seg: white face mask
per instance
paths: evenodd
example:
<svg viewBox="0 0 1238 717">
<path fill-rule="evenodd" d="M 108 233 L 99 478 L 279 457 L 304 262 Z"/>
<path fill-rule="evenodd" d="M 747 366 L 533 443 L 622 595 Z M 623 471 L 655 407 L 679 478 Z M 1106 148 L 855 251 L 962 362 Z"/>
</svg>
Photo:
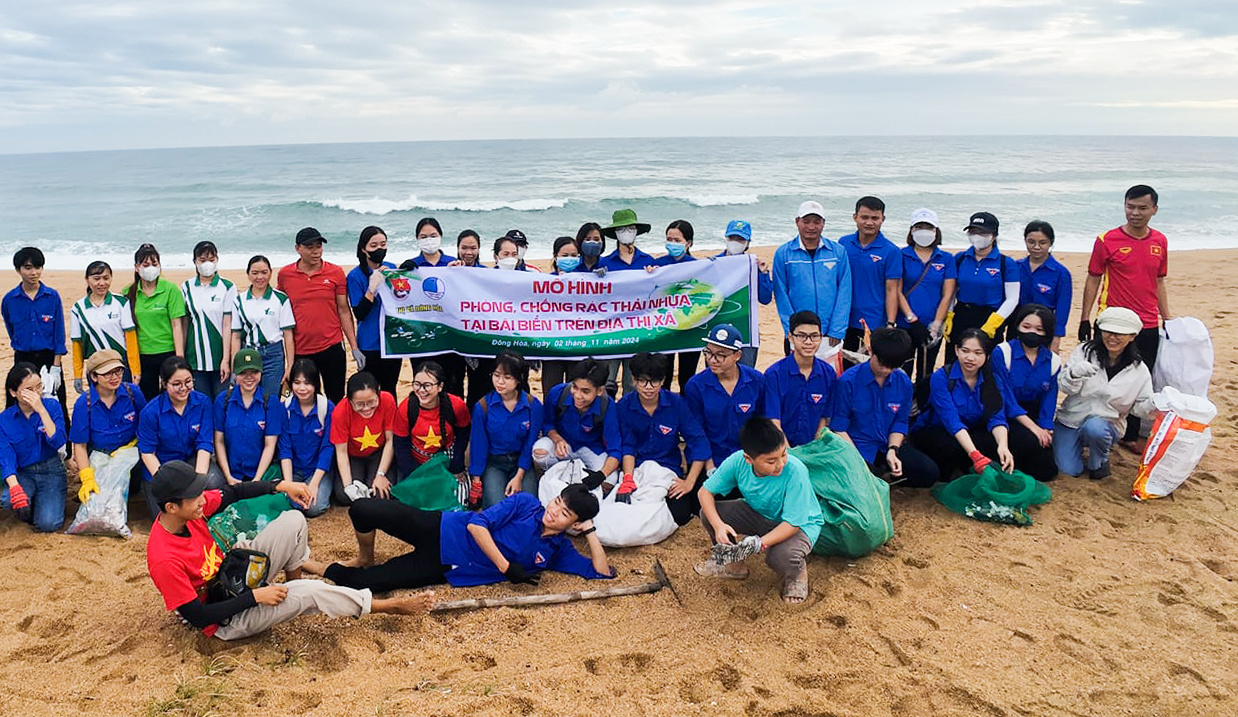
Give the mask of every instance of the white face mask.
<svg viewBox="0 0 1238 717">
<path fill-rule="evenodd" d="M 141 279 L 148 282 L 153 282 L 159 278 L 161 271 L 159 266 L 148 265 L 140 268 L 138 273 Z"/>
<path fill-rule="evenodd" d="M 978 234 L 974 233 L 969 235 L 969 240 L 972 246 L 977 250 L 982 251 L 987 249 L 993 245 L 995 237 L 989 234 Z"/>
<path fill-rule="evenodd" d="M 517 246 L 517 258 L 522 261 L 525 257 L 527 249 L 527 246 Z"/>
<path fill-rule="evenodd" d="M 519 257 L 504 257 L 497 260 L 497 265 L 499 269 L 508 270 L 515 270 L 519 261 Z"/>
<path fill-rule="evenodd" d="M 202 262 L 197 265 L 197 271 L 199 275 L 205 278 L 209 278 L 214 276 L 217 270 L 217 262 L 207 261 L 206 262 Z"/>
<path fill-rule="evenodd" d="M 728 240 L 725 242 L 726 246 L 726 254 L 731 255 L 739 255 L 745 253 L 748 245 L 747 242 L 736 240 Z"/>
<path fill-rule="evenodd" d="M 441 246 L 441 236 L 428 236 L 417 239 L 420 251 L 424 254 L 434 254 L 438 252 Z"/>
<path fill-rule="evenodd" d="M 622 228 L 616 229 L 616 237 L 618 242 L 626 245 L 630 245 L 634 243 L 637 235 L 637 229 L 634 227 L 626 227 Z"/>
<path fill-rule="evenodd" d="M 936 240 L 936 231 L 929 229 L 919 229 L 911 231 L 912 240 L 917 245 L 921 247 L 930 247 Z"/>
</svg>

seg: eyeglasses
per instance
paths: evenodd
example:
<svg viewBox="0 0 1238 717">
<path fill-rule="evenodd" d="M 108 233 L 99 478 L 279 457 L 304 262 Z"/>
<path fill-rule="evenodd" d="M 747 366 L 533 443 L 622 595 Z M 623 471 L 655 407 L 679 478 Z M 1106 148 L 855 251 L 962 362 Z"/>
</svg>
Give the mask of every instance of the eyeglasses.
<svg viewBox="0 0 1238 717">
<path fill-rule="evenodd" d="M 440 382 L 424 382 L 412 381 L 412 387 L 415 391 L 430 390 L 440 385 Z"/>
<path fill-rule="evenodd" d="M 715 362 L 720 363 L 732 357 L 739 352 L 733 351 L 723 353 L 706 349 L 702 351 L 703 356 L 706 362 Z"/>
<path fill-rule="evenodd" d="M 790 335 L 796 340 L 807 343 L 814 343 L 822 340 L 822 333 L 809 333 L 795 332 Z"/>
<path fill-rule="evenodd" d="M 377 399 L 365 402 L 349 401 L 355 411 L 363 411 L 373 409 L 378 407 L 381 402 Z"/>
<path fill-rule="evenodd" d="M 124 370 L 123 367 L 119 367 L 110 371 L 101 373 L 102 372 L 95 372 L 94 375 L 96 379 L 103 378 L 114 378 L 122 375 Z"/>
<path fill-rule="evenodd" d="M 492 379 L 496 379 L 511 380 L 515 378 L 509 374 L 504 372 L 498 371 L 494 371 L 491 375 Z"/>
<path fill-rule="evenodd" d="M 173 381 L 166 384 L 167 388 L 173 390 L 191 389 L 194 385 L 194 380 L 191 378 L 178 381 Z"/>
<path fill-rule="evenodd" d="M 636 378 L 633 382 L 636 387 L 645 388 L 650 388 L 662 385 L 662 381 L 646 378 Z"/>
</svg>

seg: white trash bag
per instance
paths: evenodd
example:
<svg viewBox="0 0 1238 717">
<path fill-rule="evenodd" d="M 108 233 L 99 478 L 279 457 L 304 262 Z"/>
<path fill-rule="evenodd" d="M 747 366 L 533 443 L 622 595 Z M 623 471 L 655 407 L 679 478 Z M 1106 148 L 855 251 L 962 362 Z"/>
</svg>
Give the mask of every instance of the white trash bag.
<svg viewBox="0 0 1238 717">
<path fill-rule="evenodd" d="M 71 535 L 113 535 L 128 539 L 132 534 L 127 525 L 127 505 L 131 471 L 139 461 L 139 452 L 136 446 L 121 447 L 111 454 L 93 450 L 89 457 L 89 465 L 95 469 L 95 478 L 100 490 L 78 509 L 76 516 L 65 532 Z"/>
<path fill-rule="evenodd" d="M 1156 362 L 1152 372 L 1153 390 L 1160 391 L 1167 387 L 1172 387 L 1183 393 L 1206 398 L 1214 365 L 1214 351 L 1208 329 L 1202 321 L 1193 317 L 1181 317 L 1168 320 L 1160 331 L 1160 346 Z"/>
<path fill-rule="evenodd" d="M 1167 496 L 1181 486 L 1190 476 L 1208 448 L 1211 438 L 1210 424 L 1218 410 L 1208 399 L 1183 393 L 1172 387 L 1167 387 L 1154 395 L 1152 400 L 1160 414 L 1153 425 L 1132 491 L 1132 497 L 1140 501 Z"/>
<path fill-rule="evenodd" d="M 599 513 L 593 522 L 600 542 L 607 547 L 627 547 L 656 544 L 669 537 L 678 527 L 666 503 L 666 495 L 676 477 L 674 473 L 653 461 L 644 461 L 632 474 L 638 488 L 631 495 L 631 504 L 616 502 L 617 489 L 612 489 L 609 495 L 603 496 L 601 487 L 591 492 L 600 500 Z M 569 484 L 582 482 L 586 468 L 579 459 L 558 462 L 544 473 L 539 483 L 538 496 L 541 503 L 547 506 Z M 616 473 L 607 480 L 617 486 L 619 479 Z"/>
</svg>

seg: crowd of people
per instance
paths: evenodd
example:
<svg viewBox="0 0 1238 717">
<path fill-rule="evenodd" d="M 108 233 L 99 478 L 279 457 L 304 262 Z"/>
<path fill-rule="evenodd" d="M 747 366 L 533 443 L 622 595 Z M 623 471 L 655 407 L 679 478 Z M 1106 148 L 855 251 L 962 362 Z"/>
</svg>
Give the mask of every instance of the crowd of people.
<svg viewBox="0 0 1238 717">
<path fill-rule="evenodd" d="M 675 474 L 664 498 L 678 526 L 699 518 L 715 542 L 736 547 L 742 533 L 783 579 L 783 598 L 794 603 L 807 597 L 806 557 L 823 521 L 805 467 L 786 448 L 811 442 L 827 427 L 854 445 L 875 474 L 908 486 L 926 487 L 993 464 L 1047 481 L 1062 473 L 1105 479 L 1113 444 L 1137 445 L 1140 418 L 1149 416 L 1158 323 L 1168 317 L 1166 238 L 1148 226 L 1159 201 L 1153 188 L 1138 184 L 1125 194 L 1126 223 L 1097 237 L 1089 264 L 1075 349 L 1064 361 L 1059 354 L 1072 303 L 1072 276 L 1052 255 L 1054 229 L 1036 220 L 1022 230 L 1027 257 L 1015 260 L 1000 251 L 998 217 L 977 211 L 963 228 L 972 246 L 954 256 L 943 250 L 939 216 L 927 207 L 912 211 L 902 248 L 884 234 L 885 203 L 871 195 L 855 202 L 855 232 L 834 241 L 823 236 L 825 210 L 814 200 L 799 205 L 795 236 L 758 267 L 757 300 L 777 304 L 785 356 L 760 373 L 755 347 L 731 324 L 709 325 L 699 352 L 531 362 L 512 350 L 475 358 L 449 353 L 413 359 L 411 391 L 399 396 L 400 359 L 381 357 L 381 269 L 394 270 L 383 229 L 367 226 L 356 241 L 357 266 L 348 271 L 323 259 L 324 235 L 305 227 L 294 238 L 298 260 L 276 271 L 263 255 L 249 259 L 244 290 L 218 273 L 218 247 L 204 240 L 193 248 L 195 276 L 178 286 L 162 277 L 159 250 L 145 243 L 135 252 L 133 282 L 113 294 L 111 266 L 98 260 L 86 268 L 87 294 L 71 306 L 67 335 L 60 295 L 41 281 L 45 259 L 39 248 L 23 248 L 12 258 L 21 280 L 0 306 L 15 354 L 0 422 L 1 504 L 43 532 L 64 525 L 68 474 L 76 471 L 82 503 L 98 492 L 91 461 L 136 442 L 140 483 L 154 523 L 147 560 L 168 608 L 219 637 L 242 637 L 306 610 L 338 615 L 422 610 L 426 599 L 380 601 L 370 593 L 443 583 L 530 582 L 545 568 L 601 579 L 612 575 L 592 524 L 601 497 L 630 501 L 639 467 L 647 461 Z M 204 602 L 205 517 L 234 501 L 274 491 L 286 493 L 302 510 L 260 533 L 263 548 L 291 581 L 217 603 Z M 693 225 L 678 219 L 665 228 L 665 255 L 656 258 L 636 245 L 652 227 L 621 209 L 607 226 L 589 222 L 554 243 L 550 272 L 602 275 L 693 261 Z M 440 452 L 447 455 L 471 512 L 440 514 L 409 508 L 391 499 L 392 487 Z M 356 561 L 326 565 L 308 559 L 305 520 L 334 506 L 347 506 L 359 541 Z M 428 217 L 415 227 L 419 253 L 399 266 L 481 268 L 481 236 L 469 229 L 457 235 L 455 257 L 444 252 L 442 226 Z M 544 506 L 536 498 L 541 474 L 568 459 L 585 465 L 581 478 Z M 494 269 L 528 271 L 526 235 L 515 229 L 493 241 Z M 374 566 L 375 530 L 406 540 L 415 551 Z M 727 225 L 725 255 L 744 254 L 753 238 L 747 221 Z M 706 561 L 696 567 L 704 575 L 742 578 L 743 568 Z M 591 556 L 580 556 L 563 535 L 569 528 L 586 534 Z M 336 588 L 300 587 L 302 571 L 327 577 Z M 531 392 L 530 371 L 541 370 L 541 395 Z M 65 381 L 79 394 L 68 411 Z M 347 375 L 349 350 L 358 371 Z"/>
</svg>

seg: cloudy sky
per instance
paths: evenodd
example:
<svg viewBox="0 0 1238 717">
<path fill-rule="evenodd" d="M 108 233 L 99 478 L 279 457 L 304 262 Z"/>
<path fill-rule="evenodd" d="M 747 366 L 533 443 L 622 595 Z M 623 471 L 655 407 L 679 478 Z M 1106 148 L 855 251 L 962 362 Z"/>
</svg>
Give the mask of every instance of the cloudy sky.
<svg viewBox="0 0 1238 717">
<path fill-rule="evenodd" d="M 34 3 L 9 0 L 0 7 L 0 153 L 119 148 L 441 139 L 716 135 L 1085 134 L 1233 135 L 1238 132 L 1238 3 L 1233 0 L 941 0 L 885 0 L 788 3 L 733 0 L 638 2 L 479 0 L 372 2 L 213 0 Z"/>
</svg>

